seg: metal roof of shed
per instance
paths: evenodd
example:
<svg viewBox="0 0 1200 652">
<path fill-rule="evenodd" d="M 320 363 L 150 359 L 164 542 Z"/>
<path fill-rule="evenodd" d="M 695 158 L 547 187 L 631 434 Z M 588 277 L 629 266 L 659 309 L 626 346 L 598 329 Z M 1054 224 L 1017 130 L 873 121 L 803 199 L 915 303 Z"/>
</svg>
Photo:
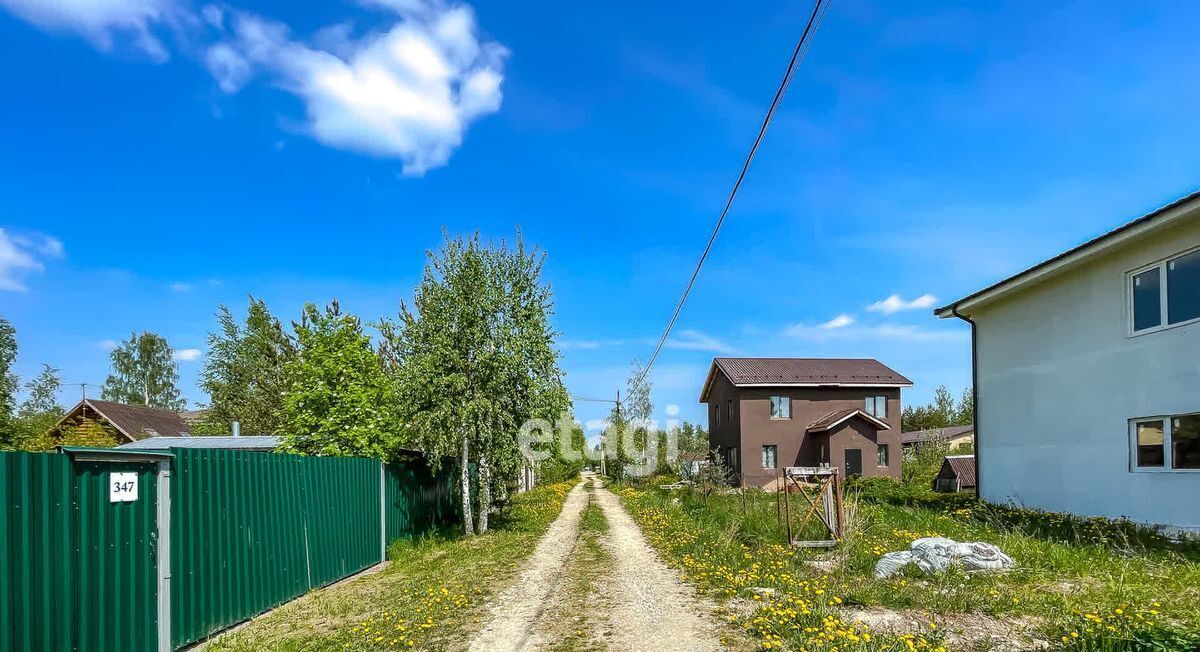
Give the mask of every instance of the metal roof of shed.
<svg viewBox="0 0 1200 652">
<path fill-rule="evenodd" d="M 120 445 L 117 449 L 136 450 L 165 450 L 171 448 L 209 449 L 229 449 L 259 451 L 272 451 L 278 446 L 280 438 L 276 436 L 179 436 L 175 437 L 152 437 Z"/>
</svg>

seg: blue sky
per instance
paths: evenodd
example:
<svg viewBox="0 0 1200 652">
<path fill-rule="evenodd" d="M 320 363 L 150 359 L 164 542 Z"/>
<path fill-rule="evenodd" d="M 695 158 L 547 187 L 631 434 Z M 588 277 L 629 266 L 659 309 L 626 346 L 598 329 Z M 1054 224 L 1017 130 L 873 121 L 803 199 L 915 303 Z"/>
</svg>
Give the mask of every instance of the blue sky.
<svg viewBox="0 0 1200 652">
<path fill-rule="evenodd" d="M 471 5 L 415 0 L 190 4 L 183 0 L 0 0 L 0 312 L 19 329 L 18 373 L 29 378 L 47 361 L 70 382 L 103 382 L 111 343 L 141 329 L 157 330 L 179 351 L 184 394 L 192 403 L 205 400 L 195 382 L 218 303 L 242 311 L 251 292 L 287 320 L 306 302 L 336 299 L 366 320 L 393 313 L 411 291 L 442 229 L 510 238 L 517 226 L 548 253 L 546 276 L 555 289 L 568 388 L 576 395 L 608 397 L 622 384 L 632 358 L 647 358 L 700 252 L 806 18 L 804 3 L 705 4 L 501 2 Z M 696 396 L 713 355 L 871 356 L 915 380 L 905 402 L 925 402 L 940 383 L 957 392 L 970 381 L 967 329 L 932 317 L 929 303 L 953 299 L 1194 190 L 1200 158 L 1195 71 L 1200 49 L 1192 31 L 1200 13 L 1191 3 L 987 3 L 987 7 L 834 0 L 653 376 L 658 417 L 676 403 L 683 418 L 704 419 Z M 578 403 L 582 420 L 603 416 L 605 405 Z"/>
</svg>

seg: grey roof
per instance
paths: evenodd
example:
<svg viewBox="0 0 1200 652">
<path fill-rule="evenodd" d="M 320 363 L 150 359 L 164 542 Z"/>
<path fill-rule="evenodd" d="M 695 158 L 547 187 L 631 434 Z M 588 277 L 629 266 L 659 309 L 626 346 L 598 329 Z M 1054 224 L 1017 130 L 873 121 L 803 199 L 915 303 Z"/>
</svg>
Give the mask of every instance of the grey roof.
<svg viewBox="0 0 1200 652">
<path fill-rule="evenodd" d="M 701 395 L 701 402 L 706 402 L 708 391 L 718 369 L 736 386 L 757 385 L 777 386 L 800 385 L 827 386 L 912 386 L 910 380 L 875 359 L 823 358 L 715 358 Z"/>
<path fill-rule="evenodd" d="M 273 451 L 278 445 L 280 438 L 276 436 L 187 436 L 185 437 L 152 437 L 118 446 L 119 449 L 147 450 L 163 450 L 175 447 L 181 448 L 212 449 L 232 449 L 258 451 Z"/>
<path fill-rule="evenodd" d="M 951 426 L 943 428 L 937 428 L 915 431 L 905 432 L 901 434 L 901 443 L 906 444 L 924 442 L 937 439 L 951 439 L 956 438 L 965 434 L 973 433 L 974 429 L 974 425 L 964 425 L 962 426 Z"/>
</svg>

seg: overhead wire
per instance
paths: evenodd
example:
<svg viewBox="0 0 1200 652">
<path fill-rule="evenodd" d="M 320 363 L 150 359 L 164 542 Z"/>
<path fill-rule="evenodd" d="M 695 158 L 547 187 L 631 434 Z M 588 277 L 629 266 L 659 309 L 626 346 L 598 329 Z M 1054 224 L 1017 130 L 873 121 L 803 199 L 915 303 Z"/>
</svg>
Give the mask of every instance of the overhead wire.
<svg viewBox="0 0 1200 652">
<path fill-rule="evenodd" d="M 770 125 L 793 78 L 811 43 L 812 39 L 828 7 L 830 0 L 817 0 L 794 50 L 784 75 L 766 114 L 755 139 L 710 236 L 666 327 L 658 340 L 653 353 L 635 382 L 640 385 L 648 374 L 668 339 L 687 299 L 712 248 L 737 194 L 746 176 L 751 163 Z"/>
</svg>

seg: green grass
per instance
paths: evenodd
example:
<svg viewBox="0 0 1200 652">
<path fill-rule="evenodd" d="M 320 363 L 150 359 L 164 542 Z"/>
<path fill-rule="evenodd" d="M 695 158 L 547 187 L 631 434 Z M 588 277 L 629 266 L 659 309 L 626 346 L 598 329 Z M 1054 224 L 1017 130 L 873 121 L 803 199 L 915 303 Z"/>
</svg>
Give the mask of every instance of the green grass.
<svg viewBox="0 0 1200 652">
<path fill-rule="evenodd" d="M 826 616 L 841 618 L 847 607 L 898 611 L 910 619 L 956 624 L 977 620 L 1026 623 L 1056 647 L 1072 650 L 1200 650 L 1200 641 L 1187 632 L 1200 632 L 1200 565 L 1191 546 L 1173 546 L 1153 533 L 1124 530 L 1120 523 L 1111 537 L 1099 523 L 1079 527 L 1060 516 L 1031 513 L 1017 514 L 955 504 L 948 509 L 867 502 L 848 496 L 847 507 L 851 529 L 840 545 L 831 551 L 791 550 L 776 512 L 776 496 L 759 492 L 709 497 L 708 503 L 687 494 L 625 488 L 618 493 L 660 552 L 702 590 L 722 598 L 753 599 L 754 587 L 775 591 L 748 619 L 733 616 L 769 649 L 775 642 L 793 649 L 824 650 L 836 645 L 827 639 L 812 642 Z M 997 544 L 1018 562 L 1018 569 L 1004 573 L 967 575 L 961 571 L 928 578 L 914 571 L 893 579 L 877 580 L 872 576 L 875 563 L 882 552 L 906 549 L 913 539 L 936 534 L 962 541 L 985 541 Z M 845 635 L 835 642 L 840 650 L 906 650 L 910 643 L 883 636 L 847 642 Z M 925 626 L 909 633 L 936 649 L 940 635 Z M 778 615 L 781 608 L 799 613 Z M 793 508 L 801 501 L 793 495 Z"/>
<path fill-rule="evenodd" d="M 387 550 L 390 563 L 385 570 L 310 593 L 216 640 L 209 649 L 222 652 L 245 652 L 267 650 L 315 652 L 353 650 L 459 649 L 465 646 L 465 637 L 486 615 L 486 601 L 533 549 L 537 540 L 557 516 L 573 483 L 565 482 L 540 487 L 514 497 L 505 514 L 493 518 L 492 529 L 487 535 L 463 538 L 453 533 L 437 533 L 411 540 L 394 541 Z"/>
</svg>

